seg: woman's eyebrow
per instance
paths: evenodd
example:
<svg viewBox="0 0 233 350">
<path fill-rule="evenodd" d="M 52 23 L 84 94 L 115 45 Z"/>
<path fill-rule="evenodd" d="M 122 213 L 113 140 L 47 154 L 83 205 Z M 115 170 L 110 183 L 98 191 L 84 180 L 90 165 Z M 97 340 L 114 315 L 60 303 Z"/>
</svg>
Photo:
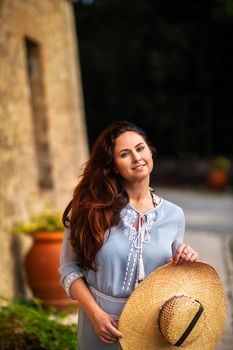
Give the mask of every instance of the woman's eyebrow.
<svg viewBox="0 0 233 350">
<path fill-rule="evenodd" d="M 144 144 L 144 142 L 142 142 L 138 143 L 138 144 L 134 146 L 134 148 L 138 148 L 137 147 Z M 118 152 L 120 153 L 125 151 L 129 151 L 129 149 L 125 148 L 127 149 L 123 149 Z"/>
</svg>

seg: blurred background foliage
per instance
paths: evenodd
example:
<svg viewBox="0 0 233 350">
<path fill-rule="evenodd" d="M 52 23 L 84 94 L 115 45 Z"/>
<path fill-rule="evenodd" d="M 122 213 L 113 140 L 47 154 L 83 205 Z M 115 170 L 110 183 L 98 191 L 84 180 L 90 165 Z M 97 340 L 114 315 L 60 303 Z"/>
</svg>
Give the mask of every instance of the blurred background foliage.
<svg viewBox="0 0 233 350">
<path fill-rule="evenodd" d="M 192 157 L 200 157 L 209 158 L 221 153 L 231 157 L 233 148 L 232 128 L 233 98 L 233 39 L 233 0 L 198 0 L 194 1 L 170 0 L 95 0 L 88 6 L 83 5 L 85 1 L 74 3 L 80 55 L 86 116 L 90 146 L 92 145 L 100 131 L 111 122 L 117 120 L 131 120 L 146 129 L 160 156 L 181 158 Z"/>
</svg>

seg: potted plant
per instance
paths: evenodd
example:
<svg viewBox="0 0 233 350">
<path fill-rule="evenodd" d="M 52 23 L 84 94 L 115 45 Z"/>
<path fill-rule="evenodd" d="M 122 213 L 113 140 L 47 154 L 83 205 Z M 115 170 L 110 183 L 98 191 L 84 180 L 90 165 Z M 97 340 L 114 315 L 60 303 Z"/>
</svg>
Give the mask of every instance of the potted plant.
<svg viewBox="0 0 233 350">
<path fill-rule="evenodd" d="M 227 157 L 223 156 L 217 156 L 217 157 L 211 160 L 209 165 L 209 169 L 207 175 L 207 182 L 209 186 L 213 189 L 217 190 L 221 190 L 225 188 L 229 181 L 229 173 L 231 165 L 230 161 Z"/>
<path fill-rule="evenodd" d="M 70 308 L 75 302 L 69 299 L 60 284 L 60 277 L 58 272 L 60 253 L 63 236 L 64 227 L 61 220 L 61 213 L 52 213 L 44 212 L 37 215 L 33 215 L 28 221 L 17 224 L 14 228 L 14 233 L 19 234 L 23 233 L 29 235 L 33 238 L 33 243 L 25 258 L 25 266 L 28 283 L 35 297 L 41 299 L 43 306 L 52 306 L 59 310 Z"/>
</svg>

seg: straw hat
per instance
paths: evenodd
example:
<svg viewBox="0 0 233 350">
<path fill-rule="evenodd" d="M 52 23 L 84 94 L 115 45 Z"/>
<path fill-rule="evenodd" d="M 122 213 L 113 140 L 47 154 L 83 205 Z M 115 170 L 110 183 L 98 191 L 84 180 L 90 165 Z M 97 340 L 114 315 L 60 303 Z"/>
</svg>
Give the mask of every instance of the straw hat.
<svg viewBox="0 0 233 350">
<path fill-rule="evenodd" d="M 159 268 L 146 277 L 144 281 L 136 288 L 128 300 L 123 310 L 120 318 L 118 327 L 124 336 L 119 340 L 123 350 L 164 350 L 177 349 L 177 346 L 190 350 L 213 350 L 218 342 L 223 331 L 226 317 L 226 309 L 223 289 L 217 273 L 213 267 L 203 262 L 186 262 L 176 265 L 171 263 Z"/>
</svg>

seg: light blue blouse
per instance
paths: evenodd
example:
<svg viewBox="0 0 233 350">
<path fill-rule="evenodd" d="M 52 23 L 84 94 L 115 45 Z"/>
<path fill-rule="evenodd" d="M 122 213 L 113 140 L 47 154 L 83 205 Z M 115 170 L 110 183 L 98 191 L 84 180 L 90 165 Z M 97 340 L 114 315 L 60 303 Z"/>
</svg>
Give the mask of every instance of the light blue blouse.
<svg viewBox="0 0 233 350">
<path fill-rule="evenodd" d="M 116 320 L 118 319 L 127 299 L 137 285 L 137 283 L 155 269 L 167 263 L 167 260 L 174 255 L 179 244 L 183 242 L 185 223 L 183 211 L 180 207 L 166 200 L 161 198 L 159 204 L 154 208 L 145 213 L 141 214 L 129 204 L 122 210 L 120 223 L 105 233 L 105 241 L 102 247 L 98 252 L 96 256 L 97 271 L 88 270 L 84 271 L 78 264 L 75 253 L 70 244 L 69 237 L 69 229 L 65 229 L 64 237 L 62 246 L 59 271 L 61 275 L 61 282 L 69 296 L 71 297 L 70 288 L 73 282 L 80 278 L 84 278 L 93 296 L 98 304 Z M 104 344 L 96 335 L 88 318 L 80 306 L 79 310 L 78 333 L 78 350 L 100 350 L 104 349 L 109 350 L 118 350 L 118 344 Z M 134 228 L 135 221 L 139 223 L 138 229 Z"/>
</svg>

